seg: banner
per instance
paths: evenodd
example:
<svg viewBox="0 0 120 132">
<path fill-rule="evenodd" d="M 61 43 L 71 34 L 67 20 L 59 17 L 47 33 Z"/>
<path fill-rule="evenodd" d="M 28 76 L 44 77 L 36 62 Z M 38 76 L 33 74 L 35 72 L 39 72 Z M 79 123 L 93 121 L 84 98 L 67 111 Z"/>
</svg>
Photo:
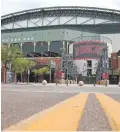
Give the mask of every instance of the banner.
<svg viewBox="0 0 120 132">
<path fill-rule="evenodd" d="M 108 73 L 103 73 L 102 75 L 102 79 L 108 79 L 109 76 Z"/>
</svg>

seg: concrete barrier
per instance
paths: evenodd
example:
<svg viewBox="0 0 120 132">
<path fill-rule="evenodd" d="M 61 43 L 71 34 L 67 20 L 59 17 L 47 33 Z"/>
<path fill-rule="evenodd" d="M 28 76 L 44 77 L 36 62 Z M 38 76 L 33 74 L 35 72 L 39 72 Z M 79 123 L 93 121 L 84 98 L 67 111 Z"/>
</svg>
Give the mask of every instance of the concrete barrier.
<svg viewBox="0 0 120 132">
<path fill-rule="evenodd" d="M 46 85 L 47 83 L 46 79 L 45 81 L 44 79 L 42 82 L 43 85 Z"/>
</svg>

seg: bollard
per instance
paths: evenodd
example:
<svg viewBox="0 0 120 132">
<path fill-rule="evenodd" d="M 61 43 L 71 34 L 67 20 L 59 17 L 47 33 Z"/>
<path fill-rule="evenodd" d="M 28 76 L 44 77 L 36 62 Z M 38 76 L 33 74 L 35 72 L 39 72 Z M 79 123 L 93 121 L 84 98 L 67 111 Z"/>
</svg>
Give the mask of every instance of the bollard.
<svg viewBox="0 0 120 132">
<path fill-rule="evenodd" d="M 67 85 L 65 86 L 68 86 L 68 78 L 67 81 Z"/>
<path fill-rule="evenodd" d="M 106 88 L 108 83 L 106 79 L 105 86 L 106 86 Z"/>
<path fill-rule="evenodd" d="M 120 81 L 118 84 L 119 88 L 120 86 Z"/>
<path fill-rule="evenodd" d="M 56 80 L 56 87 L 58 85 L 59 81 L 58 77 Z"/>
<path fill-rule="evenodd" d="M 79 86 L 83 86 L 84 82 L 83 84 L 83 81 L 79 81 L 78 85 L 79 83 Z"/>
<path fill-rule="evenodd" d="M 46 79 L 45 81 L 44 79 L 42 82 L 43 85 L 46 85 L 47 83 Z"/>
</svg>

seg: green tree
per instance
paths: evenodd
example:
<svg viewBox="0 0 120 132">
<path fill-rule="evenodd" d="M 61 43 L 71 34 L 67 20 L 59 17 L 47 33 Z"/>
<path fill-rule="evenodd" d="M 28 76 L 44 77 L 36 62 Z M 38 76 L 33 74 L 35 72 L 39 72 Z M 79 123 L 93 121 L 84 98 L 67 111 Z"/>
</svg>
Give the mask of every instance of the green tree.
<svg viewBox="0 0 120 132">
<path fill-rule="evenodd" d="M 12 70 L 17 73 L 20 73 L 21 75 L 21 82 L 22 80 L 22 76 L 23 72 L 30 70 L 30 69 L 36 65 L 36 62 L 29 60 L 25 58 L 17 58 L 13 61 L 12 66 Z"/>
<path fill-rule="evenodd" d="M 50 71 L 48 67 L 44 67 L 39 69 L 40 73 L 44 75 L 49 74 L 49 70 Z"/>
<path fill-rule="evenodd" d="M 23 53 L 16 47 L 12 45 L 13 46 L 11 46 L 7 44 L 3 45 L 1 47 L 1 59 L 3 66 L 4 64 L 5 70 L 5 82 L 6 84 L 6 79 L 7 69 L 7 65 L 8 65 L 12 64 L 15 59 L 18 58 L 23 57 Z"/>
<path fill-rule="evenodd" d="M 37 63 L 35 61 L 29 60 L 27 58 L 27 63 L 26 61 L 27 65 L 26 67 L 28 71 L 30 69 L 35 66 L 36 66 Z"/>
<path fill-rule="evenodd" d="M 18 58 L 14 60 L 12 64 L 12 69 L 16 74 L 20 73 L 22 76 L 22 74 L 24 71 L 26 67 L 26 64 L 24 58 Z M 22 77 L 21 75 L 21 79 L 22 81 Z M 16 82 L 17 84 L 17 79 Z"/>
<path fill-rule="evenodd" d="M 29 70 L 30 71 L 30 69 L 36 66 L 37 63 L 35 61 L 32 61 L 32 60 L 27 60 L 27 62 L 26 63 L 27 65 L 26 65 L 26 69 L 28 71 Z M 29 75 L 28 76 L 27 84 L 29 82 Z M 29 73 L 28 74 L 29 74 Z"/>
<path fill-rule="evenodd" d="M 32 71 L 36 76 L 39 75 L 43 76 L 43 77 L 47 74 L 49 74 L 49 70 L 50 71 L 48 67 L 41 67 L 43 68 L 35 69 Z"/>
</svg>

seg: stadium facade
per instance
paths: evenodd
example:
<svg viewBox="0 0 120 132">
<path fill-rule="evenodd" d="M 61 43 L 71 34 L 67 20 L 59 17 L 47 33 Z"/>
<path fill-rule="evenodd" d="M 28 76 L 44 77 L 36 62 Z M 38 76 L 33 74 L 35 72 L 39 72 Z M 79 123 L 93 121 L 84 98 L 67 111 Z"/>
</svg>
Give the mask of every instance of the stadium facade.
<svg viewBox="0 0 120 132">
<path fill-rule="evenodd" d="M 17 45 L 20 50 L 24 52 L 25 56 L 26 56 L 35 60 L 36 58 L 40 61 L 42 57 L 47 58 L 51 57 L 54 58 L 59 57 L 62 48 L 67 53 L 73 55 L 73 58 L 76 65 L 79 73 L 84 69 L 90 71 L 95 74 L 94 68 L 99 59 L 100 52 L 104 47 L 108 46 L 108 53 L 110 57 L 114 43 L 119 43 L 115 36 L 120 40 L 120 11 L 118 10 L 100 8 L 90 7 L 67 7 L 51 7 L 35 9 L 18 12 L 2 16 L 1 25 L 1 30 L 2 35 L 1 37 L 2 43 L 8 44 L 12 44 Z M 89 66 L 85 66 L 84 63 L 92 61 Z M 87 73 L 84 74 L 87 75 Z"/>
</svg>

